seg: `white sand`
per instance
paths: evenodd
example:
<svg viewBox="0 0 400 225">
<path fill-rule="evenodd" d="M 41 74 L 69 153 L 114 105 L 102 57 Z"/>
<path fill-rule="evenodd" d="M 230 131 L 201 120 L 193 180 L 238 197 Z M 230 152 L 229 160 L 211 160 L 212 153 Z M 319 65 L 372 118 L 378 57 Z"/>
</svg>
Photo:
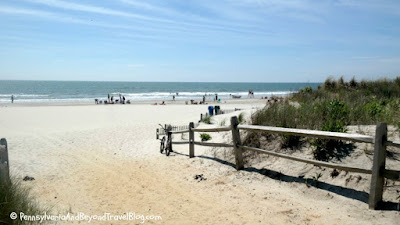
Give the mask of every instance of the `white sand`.
<svg viewBox="0 0 400 225">
<path fill-rule="evenodd" d="M 146 221 L 146 224 L 399 224 L 400 213 L 395 211 L 370 211 L 366 203 L 325 190 L 298 183 L 283 182 L 249 170 L 237 171 L 227 163 L 213 159 L 213 151 L 224 152 L 224 149 L 218 149 L 196 146 L 196 158 L 188 159 L 188 145 L 174 145 L 175 152 L 169 157 L 159 154 L 159 141 L 155 139 L 155 131 L 159 124 L 170 123 L 174 125 L 186 125 L 190 122 L 198 122 L 201 113 L 206 113 L 208 105 L 185 105 L 181 102 L 173 104 L 168 101 L 166 106 L 153 106 L 149 104 L 111 105 L 47 106 L 9 104 L 0 106 L 0 137 L 8 138 L 11 172 L 18 180 L 27 175 L 36 178 L 23 184 L 32 187 L 32 193 L 43 206 L 52 207 L 53 213 L 82 212 L 88 215 L 102 215 L 106 212 L 114 214 L 123 214 L 127 212 L 148 215 L 161 215 L 162 221 Z M 219 104 L 223 109 L 263 107 L 265 100 L 254 100 L 250 103 L 242 100 Z M 230 134 L 211 134 L 214 142 L 229 140 Z M 218 125 L 223 119 L 229 126 L 229 118 L 239 112 L 216 117 Z M 138 224 L 142 221 L 126 222 L 95 222 L 91 224 Z M 201 173 L 207 180 L 199 182 L 192 177 Z M 312 166 L 299 163 L 294 169 L 303 170 Z M 175 135 L 175 139 L 187 138 L 187 136 Z M 247 117 L 255 110 L 246 110 Z M 291 161 L 283 161 L 292 166 Z"/>
</svg>

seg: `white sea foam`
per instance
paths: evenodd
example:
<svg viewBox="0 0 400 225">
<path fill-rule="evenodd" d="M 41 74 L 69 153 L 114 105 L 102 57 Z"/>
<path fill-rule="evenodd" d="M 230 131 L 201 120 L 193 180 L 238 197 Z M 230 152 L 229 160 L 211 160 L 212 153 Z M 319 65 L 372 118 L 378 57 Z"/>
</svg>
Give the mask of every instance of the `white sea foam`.
<svg viewBox="0 0 400 225">
<path fill-rule="evenodd" d="M 179 92 L 177 96 L 176 93 L 164 92 L 149 92 L 147 93 L 121 93 L 121 96 L 124 96 L 127 100 L 138 101 L 149 101 L 153 100 L 157 101 L 162 100 L 172 100 L 174 95 L 176 100 L 196 99 L 201 100 L 204 95 L 206 96 L 206 99 L 212 99 L 215 97 L 215 93 L 191 92 Z M 101 101 L 107 100 L 108 96 L 106 95 L 102 96 L 82 97 L 73 98 L 69 97 L 50 97 L 49 99 L 49 95 L 18 94 L 15 94 L 14 97 L 15 102 L 25 102 L 29 103 L 52 102 L 58 103 L 77 102 L 81 103 L 90 102 L 94 102 L 94 99 L 103 100 Z M 289 91 L 276 91 L 274 92 L 254 92 L 255 98 L 275 96 L 285 96 L 295 92 Z M 218 92 L 218 98 L 223 99 L 227 99 L 231 98 L 231 95 L 242 96 L 242 98 L 248 98 L 248 92 Z M 0 94 L 0 102 L 10 102 L 10 94 Z M 114 97 L 114 100 L 119 99 L 119 93 L 115 94 L 109 94 Z"/>
</svg>

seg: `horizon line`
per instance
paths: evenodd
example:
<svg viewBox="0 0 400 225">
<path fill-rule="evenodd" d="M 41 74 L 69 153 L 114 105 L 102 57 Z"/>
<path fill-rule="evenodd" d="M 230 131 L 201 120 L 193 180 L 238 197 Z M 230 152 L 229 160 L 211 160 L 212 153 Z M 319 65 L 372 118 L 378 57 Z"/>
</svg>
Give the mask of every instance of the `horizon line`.
<svg viewBox="0 0 400 225">
<path fill-rule="evenodd" d="M 289 82 L 281 81 L 273 81 L 269 82 L 261 81 L 232 81 L 228 82 L 222 81 L 175 81 L 135 81 L 111 80 L 113 81 L 107 80 L 44 80 L 46 79 L 40 80 L 34 80 L 22 79 L 18 80 L 6 79 L 0 79 L 0 83 L 2 81 L 50 81 L 71 82 L 128 82 L 149 83 L 322 83 L 324 82 L 310 81 L 296 81 Z"/>
</svg>

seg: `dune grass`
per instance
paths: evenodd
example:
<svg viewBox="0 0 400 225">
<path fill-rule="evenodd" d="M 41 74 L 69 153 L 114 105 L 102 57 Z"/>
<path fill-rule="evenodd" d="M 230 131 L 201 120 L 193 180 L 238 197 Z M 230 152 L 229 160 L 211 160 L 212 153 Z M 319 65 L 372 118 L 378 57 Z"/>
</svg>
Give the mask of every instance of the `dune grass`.
<svg viewBox="0 0 400 225">
<path fill-rule="evenodd" d="M 358 82 L 354 78 L 347 82 L 342 77 L 337 80 L 329 78 L 317 90 L 307 87 L 285 100 L 272 103 L 264 109 L 256 113 L 252 118 L 252 124 L 257 125 L 275 126 L 279 127 L 308 129 L 338 132 L 346 132 L 346 126 L 351 125 L 372 125 L 378 122 L 385 122 L 391 125 L 396 125 L 400 130 L 400 77 L 391 80 L 387 79 L 372 81 L 364 81 Z M 336 156 L 339 149 L 343 147 L 343 142 L 335 140 L 312 139 L 307 141 L 314 147 L 314 157 L 319 160 L 327 161 Z M 282 136 L 283 142 L 282 147 L 292 147 L 300 144 L 300 138 L 296 138 L 290 135 Z"/>
<path fill-rule="evenodd" d="M 208 124 L 212 124 L 213 123 L 212 120 L 211 116 L 206 116 L 202 118 L 201 122 Z"/>
<path fill-rule="evenodd" d="M 25 221 L 21 221 L 18 216 L 18 219 L 14 220 L 10 219 L 10 213 L 14 212 L 19 215 L 21 211 L 22 212 L 27 215 L 35 215 L 44 213 L 42 212 L 38 204 L 32 197 L 30 194 L 30 189 L 22 186 L 21 182 L 12 177 L 10 182 L 1 182 L 0 187 L 0 224 L 32 224 Z"/>
</svg>

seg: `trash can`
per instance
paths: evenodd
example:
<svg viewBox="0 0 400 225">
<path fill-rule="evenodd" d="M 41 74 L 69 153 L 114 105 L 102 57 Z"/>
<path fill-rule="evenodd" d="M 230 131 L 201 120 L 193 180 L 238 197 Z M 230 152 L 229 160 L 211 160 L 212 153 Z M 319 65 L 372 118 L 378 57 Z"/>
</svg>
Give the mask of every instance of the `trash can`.
<svg viewBox="0 0 400 225">
<path fill-rule="evenodd" d="M 214 111 L 214 107 L 213 106 L 209 106 L 208 109 L 210 117 L 211 116 L 215 113 L 212 112 Z"/>
<path fill-rule="evenodd" d="M 220 113 L 220 106 L 217 105 L 214 107 L 215 111 L 215 115 L 219 115 Z"/>
</svg>

